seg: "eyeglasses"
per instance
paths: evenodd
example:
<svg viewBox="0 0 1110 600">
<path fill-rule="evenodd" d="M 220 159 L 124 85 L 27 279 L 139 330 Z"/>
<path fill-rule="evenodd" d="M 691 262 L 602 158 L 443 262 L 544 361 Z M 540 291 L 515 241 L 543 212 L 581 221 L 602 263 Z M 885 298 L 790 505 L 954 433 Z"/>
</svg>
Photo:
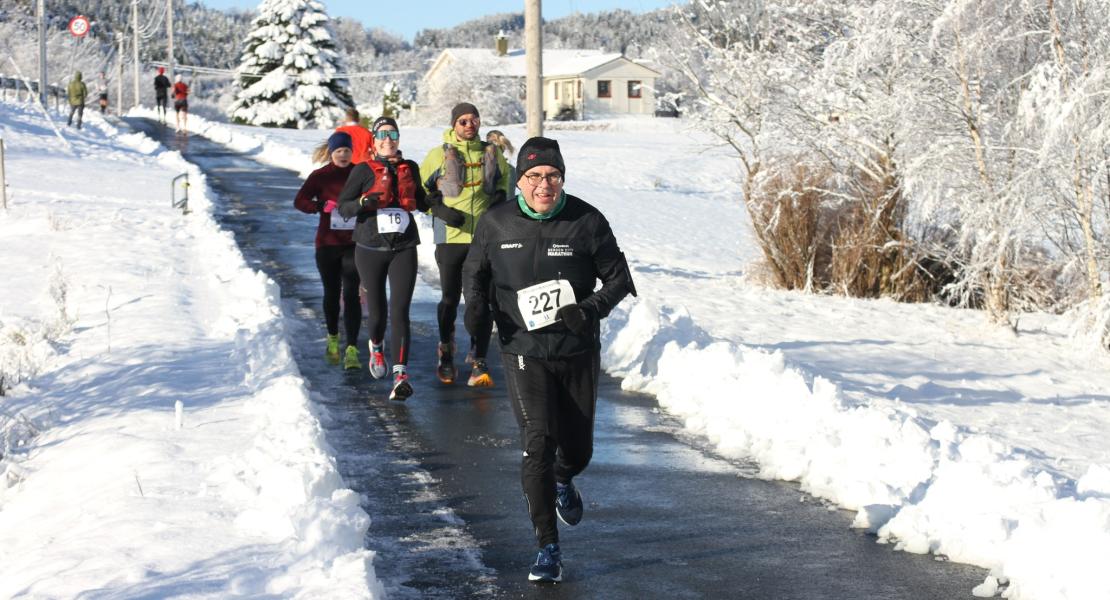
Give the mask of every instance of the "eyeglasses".
<svg viewBox="0 0 1110 600">
<path fill-rule="evenodd" d="M 458 120 L 456 123 L 464 127 L 468 127 L 472 125 L 476 127 L 480 125 L 480 118 L 468 119 L 463 118 Z"/>
<path fill-rule="evenodd" d="M 541 181 L 546 181 L 549 185 L 554 186 L 563 182 L 563 176 L 558 173 L 552 173 L 545 175 L 547 176 L 537 173 L 528 173 L 523 175 L 524 179 L 533 187 L 540 185 Z"/>
<path fill-rule="evenodd" d="M 374 137 L 379 140 L 384 140 L 388 138 L 395 141 L 399 139 L 399 131 L 393 130 L 378 130 L 374 132 Z"/>
</svg>

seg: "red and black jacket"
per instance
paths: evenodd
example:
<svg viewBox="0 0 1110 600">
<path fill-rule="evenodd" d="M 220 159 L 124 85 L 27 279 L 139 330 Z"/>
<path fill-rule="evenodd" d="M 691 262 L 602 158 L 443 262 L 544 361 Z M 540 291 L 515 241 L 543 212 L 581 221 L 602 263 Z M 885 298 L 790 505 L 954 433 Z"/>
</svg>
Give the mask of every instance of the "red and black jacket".
<svg viewBox="0 0 1110 600">
<path fill-rule="evenodd" d="M 356 216 L 358 221 L 353 238 L 357 245 L 374 250 L 400 250 L 420 244 L 418 229 L 414 217 L 410 215 L 408 228 L 399 233 L 379 233 L 376 216 L 379 209 L 396 208 L 410 212 L 428 210 L 425 192 L 420 183 L 419 166 L 412 160 L 376 158 L 357 165 L 352 171 L 339 195 L 339 212 L 345 218 Z"/>
</svg>

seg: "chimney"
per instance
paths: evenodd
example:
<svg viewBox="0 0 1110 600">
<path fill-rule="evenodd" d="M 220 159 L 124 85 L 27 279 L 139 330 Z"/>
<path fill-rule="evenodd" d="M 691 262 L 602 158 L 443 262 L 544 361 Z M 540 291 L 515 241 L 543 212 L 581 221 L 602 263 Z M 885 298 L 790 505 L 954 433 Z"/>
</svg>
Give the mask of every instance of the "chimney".
<svg viewBox="0 0 1110 600">
<path fill-rule="evenodd" d="M 508 51 L 508 38 L 502 29 L 495 37 L 495 45 L 497 56 L 505 56 Z"/>
</svg>

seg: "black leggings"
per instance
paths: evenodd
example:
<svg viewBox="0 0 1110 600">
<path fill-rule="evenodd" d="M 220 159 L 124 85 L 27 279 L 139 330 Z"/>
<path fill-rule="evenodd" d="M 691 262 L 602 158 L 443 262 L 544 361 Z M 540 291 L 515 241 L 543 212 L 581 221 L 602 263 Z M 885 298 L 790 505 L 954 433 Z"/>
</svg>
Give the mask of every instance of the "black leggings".
<svg viewBox="0 0 1110 600">
<path fill-rule="evenodd" d="M 340 309 L 340 299 L 342 295 L 344 307 L 343 313 L 347 345 L 358 346 L 358 334 L 362 318 L 359 294 L 359 275 L 355 266 L 354 253 L 354 246 L 321 246 L 316 249 L 316 263 L 324 289 L 323 307 L 327 330 L 330 335 L 337 335 Z"/>
<path fill-rule="evenodd" d="M 387 318 L 386 282 L 388 278 L 390 292 L 388 313 L 391 330 L 390 346 L 393 365 L 407 365 L 410 340 L 410 309 L 417 272 L 417 253 L 415 247 L 394 251 L 385 250 L 381 251 L 356 247 L 355 260 L 366 295 L 368 311 L 368 327 L 371 343 L 380 344 L 384 338 Z"/>
<path fill-rule="evenodd" d="M 523 455 L 521 473 L 521 481 L 539 547 L 559 541 L 556 522 L 555 501 L 556 482 L 566 483 L 585 469 L 592 457 L 594 420 L 599 372 L 599 351 L 594 351 L 562 359 L 547 360 L 506 353 L 502 354 L 508 393 L 520 431 Z"/>
<path fill-rule="evenodd" d="M 160 111 L 164 117 L 167 107 L 167 96 L 156 96 L 156 109 Z"/>
<path fill-rule="evenodd" d="M 455 322 L 462 293 L 462 268 L 468 253 L 469 244 L 437 244 L 435 254 L 440 277 L 442 297 L 437 307 L 437 317 L 441 343 L 448 343 L 454 340 Z M 488 325 L 478 332 L 468 331 L 475 349 L 475 358 L 485 358 L 488 352 L 492 330 L 492 320 Z"/>
</svg>

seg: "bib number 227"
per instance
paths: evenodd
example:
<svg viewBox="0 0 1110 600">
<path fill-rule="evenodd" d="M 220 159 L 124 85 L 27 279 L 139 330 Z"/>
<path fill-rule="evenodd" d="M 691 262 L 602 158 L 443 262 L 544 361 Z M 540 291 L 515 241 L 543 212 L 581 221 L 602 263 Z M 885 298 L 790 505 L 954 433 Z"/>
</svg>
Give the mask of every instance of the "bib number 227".
<svg viewBox="0 0 1110 600">
<path fill-rule="evenodd" d="M 532 331 L 546 326 L 556 321 L 556 313 L 561 308 L 575 303 L 575 297 L 569 281 L 561 279 L 540 283 L 518 291 L 518 307 L 528 330 Z"/>
</svg>

